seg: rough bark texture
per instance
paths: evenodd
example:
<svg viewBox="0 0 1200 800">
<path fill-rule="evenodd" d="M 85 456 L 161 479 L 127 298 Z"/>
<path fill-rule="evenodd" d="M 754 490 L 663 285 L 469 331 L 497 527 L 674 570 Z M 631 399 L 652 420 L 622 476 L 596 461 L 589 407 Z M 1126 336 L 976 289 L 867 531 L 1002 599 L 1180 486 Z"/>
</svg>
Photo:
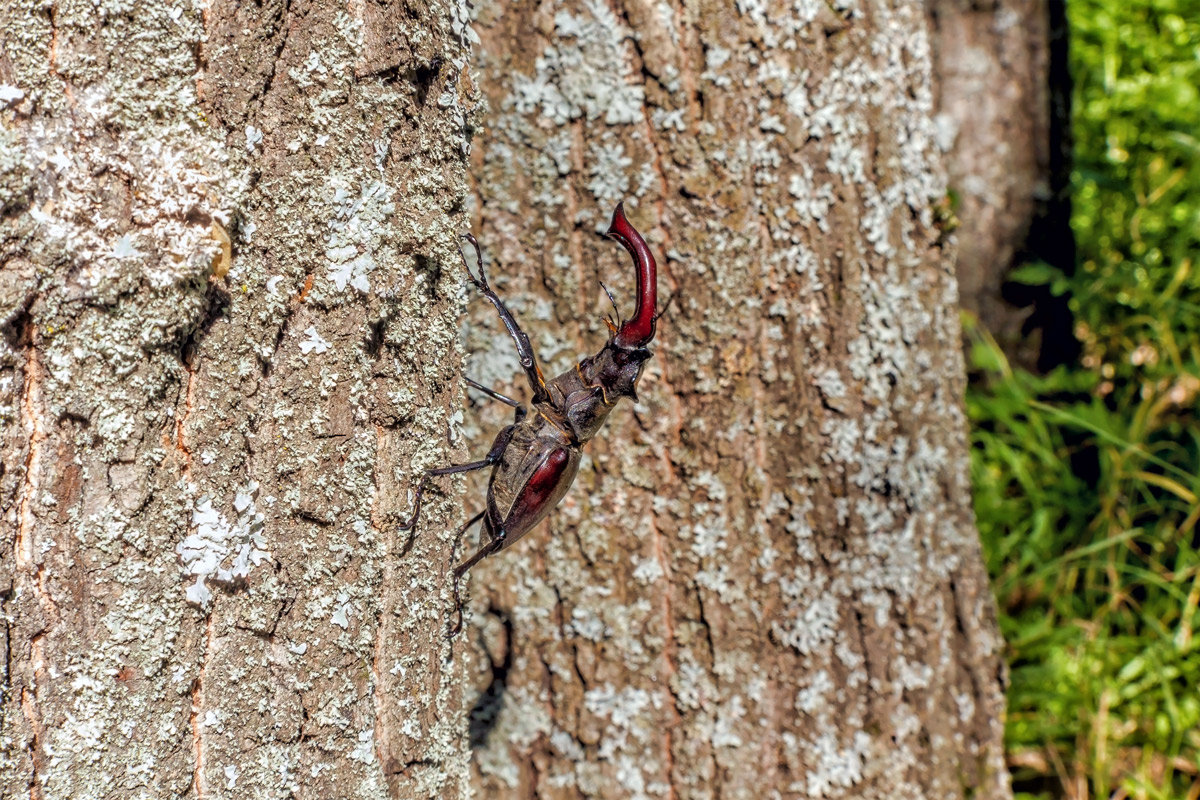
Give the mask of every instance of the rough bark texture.
<svg viewBox="0 0 1200 800">
<path fill-rule="evenodd" d="M 933 219 L 946 190 L 934 121 L 929 39 L 923 7 L 900 0 L 799 3 L 577 1 L 485 5 L 476 10 L 487 130 L 474 149 L 475 223 L 501 293 L 511 299 L 551 374 L 599 347 L 605 335 L 598 278 L 613 286 L 626 314 L 632 306 L 632 271 L 620 248 L 597 238 L 618 198 L 661 256 L 662 292 L 676 295 L 641 387 L 641 403 L 618 409 L 584 461 L 575 487 L 549 524 L 475 570 L 473 641 L 479 652 L 471 726 L 476 786 L 484 797 L 594 798 L 1007 797 L 1002 751 L 1002 662 L 992 604 L 970 512 L 961 403 L 962 377 L 954 270 Z M 488 306 L 473 308 L 468 375 L 519 393 L 512 349 Z M 507 410 L 483 408 L 475 448 L 481 452 Z"/>
<path fill-rule="evenodd" d="M 1023 257 L 1031 227 L 1052 197 L 1052 167 L 1049 62 L 1050 35 L 1047 0 L 931 0 L 930 6 L 939 146 L 945 149 L 949 186 L 958 201 L 956 215 L 959 220 L 957 270 L 962 306 L 978 315 L 982 323 L 1015 352 L 1036 352 L 1036 343 L 1020 346 L 1021 328 L 1031 310 L 1006 302 L 1001 291 L 1016 257 Z M 1021 358 L 1031 363 L 1036 356 Z"/>
<path fill-rule="evenodd" d="M 2 438 L 0 576 L 5 654 L 0 728 L 0 796 L 44 798 L 230 797 L 453 797 L 466 793 L 467 753 L 460 709 L 462 672 L 445 641 L 452 608 L 445 576 L 451 558 L 447 500 L 429 503 L 421 536 L 412 542 L 394 531 L 416 469 L 448 460 L 462 433 L 447 411 L 460 403 L 458 321 L 463 299 L 455 235 L 464 227 L 465 55 L 463 10 L 448 4 L 286 3 L 14 2 L 2 6 L 0 189 L 3 193 L 0 376 Z"/>
</svg>

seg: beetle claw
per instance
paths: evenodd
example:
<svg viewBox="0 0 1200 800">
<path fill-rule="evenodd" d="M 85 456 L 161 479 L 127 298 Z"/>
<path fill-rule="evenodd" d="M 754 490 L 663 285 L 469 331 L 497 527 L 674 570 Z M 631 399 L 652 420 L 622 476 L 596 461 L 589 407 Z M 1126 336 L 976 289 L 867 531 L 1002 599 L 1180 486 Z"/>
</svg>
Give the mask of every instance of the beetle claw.
<svg viewBox="0 0 1200 800">
<path fill-rule="evenodd" d="M 605 235 L 620 243 L 633 257 L 637 270 L 636 274 L 637 294 L 634 315 L 622 325 L 612 340 L 616 346 L 627 349 L 642 348 L 653 339 L 655 331 L 655 312 L 657 297 L 657 279 L 656 262 L 644 239 L 626 218 L 622 203 L 618 203 L 614 211 L 611 226 Z"/>
<path fill-rule="evenodd" d="M 468 232 L 460 236 L 470 242 L 474 249 L 476 254 L 477 268 L 479 276 L 478 278 L 471 272 L 465 253 L 460 249 L 459 251 L 464 263 L 465 268 L 469 277 L 473 284 L 483 292 L 489 291 L 490 287 L 487 280 L 480 246 L 474 236 Z"/>
</svg>

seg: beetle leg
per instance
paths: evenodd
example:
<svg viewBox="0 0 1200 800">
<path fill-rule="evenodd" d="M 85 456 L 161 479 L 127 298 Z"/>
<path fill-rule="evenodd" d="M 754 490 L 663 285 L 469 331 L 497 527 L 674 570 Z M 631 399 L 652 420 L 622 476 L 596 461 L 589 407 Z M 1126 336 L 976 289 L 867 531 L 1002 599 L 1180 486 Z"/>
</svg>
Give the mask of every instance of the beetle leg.
<svg viewBox="0 0 1200 800">
<path fill-rule="evenodd" d="M 461 465 L 456 465 L 426 470 L 418 486 L 414 500 L 414 509 L 410 518 L 397 527 L 402 531 L 410 530 L 415 526 L 420 513 L 423 494 L 430 480 L 435 477 L 463 473 L 482 469 L 494 466 L 499 461 L 513 434 L 513 426 L 508 426 L 499 433 L 490 450 L 484 459 Z"/>
<path fill-rule="evenodd" d="M 463 624 L 463 620 L 462 605 L 460 591 L 460 583 L 461 573 L 456 569 L 454 573 L 453 593 L 457 616 L 457 621 L 455 625 L 449 632 L 449 638 L 453 638 L 461 631 Z M 483 517 L 486 511 L 480 511 L 466 522 L 455 534 L 455 542 L 465 533 L 464 532 Z"/>
<path fill-rule="evenodd" d="M 506 534 L 502 529 L 492 540 L 481 547 L 470 557 L 456 567 L 454 571 L 456 581 L 472 567 L 484 558 L 496 552 L 502 548 L 506 539 Z"/>
<path fill-rule="evenodd" d="M 493 399 L 517 409 L 522 409 L 524 405 L 517 401 L 478 383 L 469 378 L 463 378 L 464 382 L 468 385 L 487 395 Z"/>
<path fill-rule="evenodd" d="M 486 279 L 480 247 L 474 236 L 470 234 L 463 235 L 473 245 L 477 258 L 478 279 L 467 264 L 465 253 L 462 255 L 469 278 L 481 293 L 493 304 L 516 346 L 520 362 L 534 393 L 533 403 L 550 402 L 551 399 L 544 378 L 537 364 L 535 354 L 527 334 L 522 330 L 510 311 L 491 288 Z"/>
<path fill-rule="evenodd" d="M 420 514 L 423 494 L 431 479 L 435 477 L 463 473 L 486 468 L 492 466 L 497 462 L 489 457 L 481 460 L 464 464 L 426 470 L 417 489 L 414 501 L 414 509 L 412 515 L 409 519 L 398 526 L 399 531 L 411 530 L 415 525 Z"/>
</svg>

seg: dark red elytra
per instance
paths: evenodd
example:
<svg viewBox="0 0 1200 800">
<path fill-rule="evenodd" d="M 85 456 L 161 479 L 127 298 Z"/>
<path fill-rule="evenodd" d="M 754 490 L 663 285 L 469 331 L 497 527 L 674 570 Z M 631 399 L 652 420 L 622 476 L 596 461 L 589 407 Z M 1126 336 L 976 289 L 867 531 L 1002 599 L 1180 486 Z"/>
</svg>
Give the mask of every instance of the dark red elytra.
<svg viewBox="0 0 1200 800">
<path fill-rule="evenodd" d="M 643 238 L 625 216 L 622 204 L 617 204 L 607 236 L 620 243 L 632 255 L 636 269 L 636 306 L 633 316 L 623 323 L 608 321 L 613 334 L 599 353 L 585 358 L 555 378 L 545 381 L 529 340 L 509 310 L 488 284 L 479 245 L 473 236 L 466 236 L 476 250 L 478 278 L 467 269 L 471 281 L 495 308 L 516 345 L 519 359 L 534 396 L 525 405 L 468 379 L 464 382 L 494 399 L 514 407 L 514 422 L 500 431 L 486 457 L 476 462 L 427 470 L 417 488 L 412 516 L 399 529 L 412 529 L 418 520 L 424 490 L 433 477 L 491 468 L 486 507 L 468 521 L 459 534 L 482 518 L 484 545 L 454 569 L 455 585 L 465 572 L 482 559 L 508 547 L 544 519 L 561 500 L 576 477 L 583 445 L 595 436 L 621 397 L 636 398 L 636 385 L 651 354 L 645 347 L 654 339 L 657 316 L 657 272 L 655 260 Z"/>
</svg>

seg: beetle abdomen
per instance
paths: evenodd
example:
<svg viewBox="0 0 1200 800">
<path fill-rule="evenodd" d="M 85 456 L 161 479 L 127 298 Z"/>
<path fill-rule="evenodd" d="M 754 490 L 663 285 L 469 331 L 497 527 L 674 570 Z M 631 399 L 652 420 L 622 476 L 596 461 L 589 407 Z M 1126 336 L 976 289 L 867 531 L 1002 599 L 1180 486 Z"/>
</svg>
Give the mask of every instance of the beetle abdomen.
<svg viewBox="0 0 1200 800">
<path fill-rule="evenodd" d="M 489 513 L 497 530 L 504 530 L 506 547 L 535 526 L 553 509 L 566 493 L 577 474 L 580 457 L 579 450 L 551 438 L 536 437 L 518 450 L 510 445 L 510 450 L 517 458 L 503 460 L 497 467 L 489 487 Z"/>
</svg>

